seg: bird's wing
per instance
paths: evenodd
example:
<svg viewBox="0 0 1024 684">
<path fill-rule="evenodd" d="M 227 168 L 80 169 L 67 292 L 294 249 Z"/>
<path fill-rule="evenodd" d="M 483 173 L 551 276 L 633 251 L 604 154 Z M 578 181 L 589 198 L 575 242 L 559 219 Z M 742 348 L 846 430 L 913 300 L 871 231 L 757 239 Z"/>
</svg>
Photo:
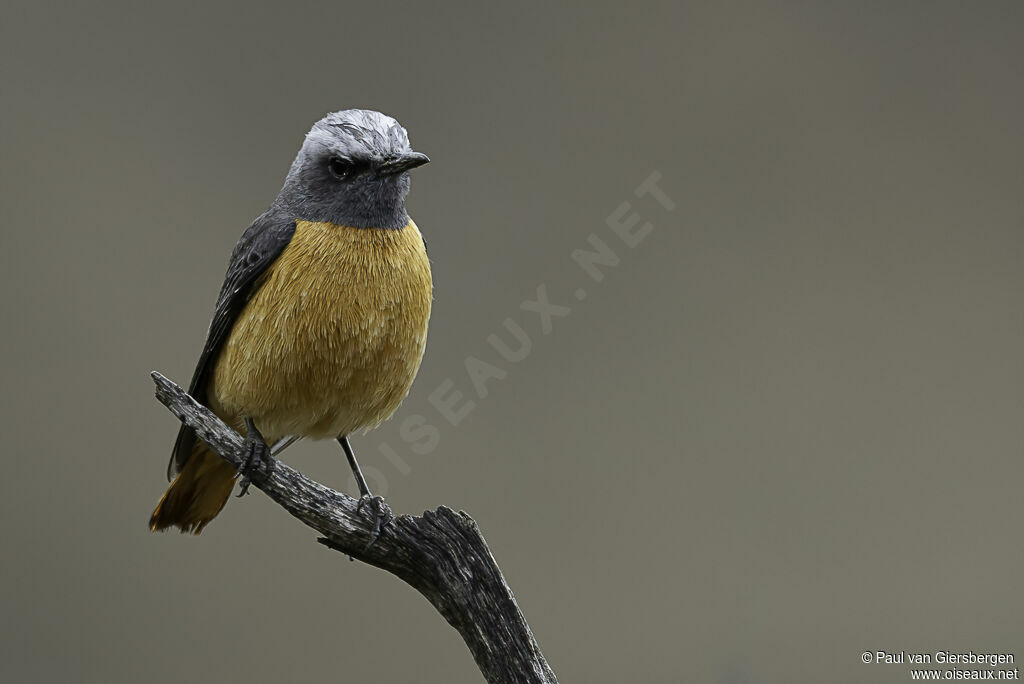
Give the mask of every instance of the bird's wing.
<svg viewBox="0 0 1024 684">
<path fill-rule="evenodd" d="M 221 348 L 250 297 L 259 278 L 284 250 L 295 232 L 295 220 L 278 210 L 272 209 L 259 217 L 245 231 L 233 250 L 223 285 L 218 297 L 213 317 L 204 346 L 189 387 L 189 394 L 201 403 L 207 404 L 206 391 L 210 374 Z M 180 429 L 172 453 L 167 472 L 169 481 L 180 471 L 191 454 L 196 437 L 192 430 L 183 425 Z"/>
</svg>

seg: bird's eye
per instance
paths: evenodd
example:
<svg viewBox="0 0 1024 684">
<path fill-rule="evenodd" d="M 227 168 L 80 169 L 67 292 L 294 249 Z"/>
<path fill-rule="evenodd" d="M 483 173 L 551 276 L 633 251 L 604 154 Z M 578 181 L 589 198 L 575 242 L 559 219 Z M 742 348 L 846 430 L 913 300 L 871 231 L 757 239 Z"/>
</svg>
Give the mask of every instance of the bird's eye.
<svg viewBox="0 0 1024 684">
<path fill-rule="evenodd" d="M 345 160 L 338 157 L 334 157 L 329 160 L 328 166 L 330 173 L 337 178 L 342 179 L 350 177 L 353 173 L 354 168 L 353 165 Z"/>
</svg>

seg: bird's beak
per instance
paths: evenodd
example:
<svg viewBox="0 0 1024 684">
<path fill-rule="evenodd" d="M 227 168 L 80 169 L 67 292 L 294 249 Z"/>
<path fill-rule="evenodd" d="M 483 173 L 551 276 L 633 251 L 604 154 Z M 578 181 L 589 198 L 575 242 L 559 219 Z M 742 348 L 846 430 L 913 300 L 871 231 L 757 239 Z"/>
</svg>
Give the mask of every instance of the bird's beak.
<svg viewBox="0 0 1024 684">
<path fill-rule="evenodd" d="M 430 161 L 429 157 L 424 154 L 416 152 L 411 152 L 400 157 L 385 162 L 379 169 L 380 173 L 387 175 L 393 175 L 401 173 L 423 165 Z"/>
</svg>

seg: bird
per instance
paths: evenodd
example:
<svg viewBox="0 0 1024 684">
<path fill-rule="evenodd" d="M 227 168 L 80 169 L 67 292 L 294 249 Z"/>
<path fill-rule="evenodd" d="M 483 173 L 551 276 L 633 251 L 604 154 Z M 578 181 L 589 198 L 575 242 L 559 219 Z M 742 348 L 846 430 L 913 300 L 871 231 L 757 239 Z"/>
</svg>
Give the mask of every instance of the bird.
<svg viewBox="0 0 1024 684">
<path fill-rule="evenodd" d="M 173 528 L 198 535 L 219 514 L 239 481 L 241 497 L 262 462 L 272 467 L 274 455 L 300 438 L 338 440 L 360 489 L 359 511 L 367 502 L 375 519 L 370 545 L 388 521 L 382 499 L 372 496 L 353 453 L 349 435 L 374 428 L 393 414 L 408 393 L 423 359 L 433 295 L 432 274 L 423 237 L 405 208 L 412 170 L 431 161 L 426 155 L 412 150 L 406 129 L 390 116 L 371 110 L 351 109 L 329 113 L 310 128 L 273 203 L 244 232 L 233 249 L 203 347 L 189 386 L 189 394 L 245 437 L 246 459 L 241 470 L 227 463 L 183 424 L 179 430 L 166 472 L 170 484 L 149 519 L 152 532 Z"/>
</svg>

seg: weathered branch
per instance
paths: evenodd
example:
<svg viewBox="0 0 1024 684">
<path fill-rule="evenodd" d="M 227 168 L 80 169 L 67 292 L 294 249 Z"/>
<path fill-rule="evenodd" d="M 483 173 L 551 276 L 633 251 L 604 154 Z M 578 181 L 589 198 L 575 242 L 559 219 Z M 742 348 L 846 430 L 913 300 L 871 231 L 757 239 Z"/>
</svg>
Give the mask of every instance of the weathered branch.
<svg viewBox="0 0 1024 684">
<path fill-rule="evenodd" d="M 358 500 L 319 484 L 277 460 L 268 474 L 264 469 L 252 476 L 252 483 L 298 519 L 324 536 L 319 541 L 334 549 L 396 575 L 422 593 L 464 639 L 485 679 L 493 684 L 547 684 L 557 682 L 486 543 L 475 521 L 468 515 L 443 506 L 420 517 L 401 515 L 383 529 L 378 539 L 369 549 L 365 548 L 373 529 L 373 519 L 366 509 L 357 513 Z M 242 437 L 163 375 L 153 371 L 157 398 L 226 461 L 240 467 L 244 452 Z"/>
</svg>

